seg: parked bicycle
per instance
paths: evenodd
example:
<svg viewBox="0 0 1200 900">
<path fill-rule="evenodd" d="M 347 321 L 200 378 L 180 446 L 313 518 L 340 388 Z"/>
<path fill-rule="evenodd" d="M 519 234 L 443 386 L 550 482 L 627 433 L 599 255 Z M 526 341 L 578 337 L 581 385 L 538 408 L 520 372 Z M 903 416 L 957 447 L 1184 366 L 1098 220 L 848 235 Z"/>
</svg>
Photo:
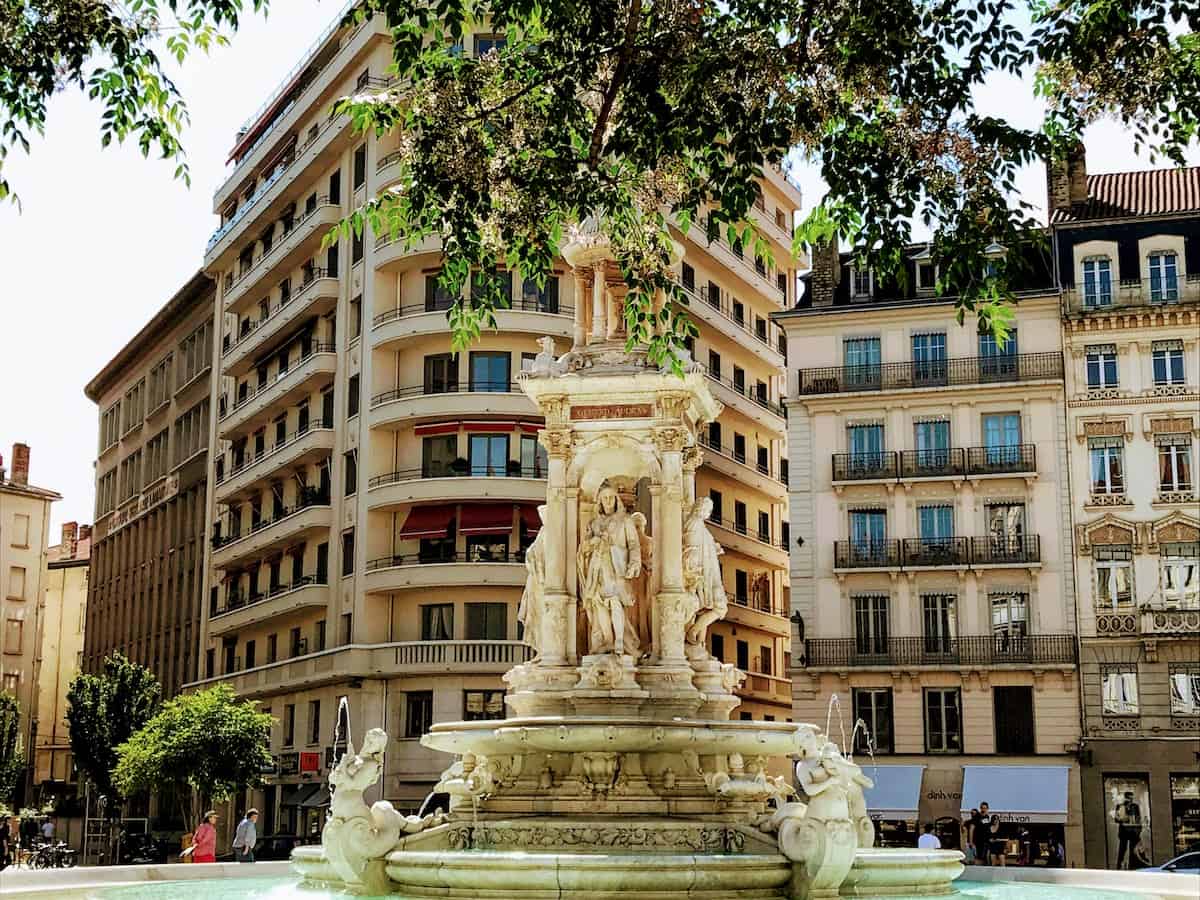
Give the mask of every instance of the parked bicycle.
<svg viewBox="0 0 1200 900">
<path fill-rule="evenodd" d="M 31 862 L 33 868 L 37 869 L 60 868 L 70 868 L 75 866 L 77 861 L 77 851 L 73 850 L 64 842 L 46 843 L 38 845 L 35 849 Z"/>
</svg>

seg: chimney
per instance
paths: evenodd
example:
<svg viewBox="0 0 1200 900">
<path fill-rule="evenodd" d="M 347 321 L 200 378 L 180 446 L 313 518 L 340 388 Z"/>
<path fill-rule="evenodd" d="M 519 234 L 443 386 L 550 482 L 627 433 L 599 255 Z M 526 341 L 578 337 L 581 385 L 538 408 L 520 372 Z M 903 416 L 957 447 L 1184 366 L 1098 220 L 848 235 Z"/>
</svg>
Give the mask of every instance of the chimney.
<svg viewBox="0 0 1200 900">
<path fill-rule="evenodd" d="M 809 280 L 812 307 L 832 307 L 834 300 L 834 296 L 841 277 L 841 264 L 837 238 L 825 243 L 813 246 L 811 250 L 811 269 Z"/>
<path fill-rule="evenodd" d="M 24 485 L 28 484 L 30 453 L 29 445 L 22 443 L 14 443 L 12 451 L 12 467 L 11 480 L 13 484 Z"/>
<path fill-rule="evenodd" d="M 90 540 L 92 536 L 92 525 L 80 525 L 78 532 L 78 540 L 81 544 L 84 541 Z"/>
<path fill-rule="evenodd" d="M 5 469 L 3 463 L 3 457 L 0 453 L 0 484 L 4 483 L 6 476 Z"/>
<path fill-rule="evenodd" d="M 1087 182 L 1086 151 L 1082 142 L 1077 142 L 1062 158 L 1055 158 L 1047 161 L 1047 212 L 1048 220 L 1053 218 L 1054 213 L 1059 210 L 1068 210 L 1073 206 L 1087 202 Z"/>
<path fill-rule="evenodd" d="M 75 521 L 63 523 L 61 527 L 61 547 L 62 555 L 69 558 L 74 556 L 77 547 L 78 525 Z"/>
</svg>

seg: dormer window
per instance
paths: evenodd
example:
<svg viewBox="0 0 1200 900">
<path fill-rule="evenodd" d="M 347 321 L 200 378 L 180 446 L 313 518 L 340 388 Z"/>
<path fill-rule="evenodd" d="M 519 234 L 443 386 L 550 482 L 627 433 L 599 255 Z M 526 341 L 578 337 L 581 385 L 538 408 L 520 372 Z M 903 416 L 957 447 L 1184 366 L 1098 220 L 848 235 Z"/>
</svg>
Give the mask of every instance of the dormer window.
<svg viewBox="0 0 1200 900">
<path fill-rule="evenodd" d="M 854 266 L 851 270 L 851 281 L 852 297 L 857 298 L 870 298 L 873 293 L 873 270 L 869 267 Z"/>
<path fill-rule="evenodd" d="M 1085 306 L 1089 308 L 1098 308 L 1112 305 L 1112 298 L 1111 259 L 1107 256 L 1094 256 L 1086 258 L 1083 262 L 1083 290 Z"/>
<path fill-rule="evenodd" d="M 1149 254 L 1150 296 L 1151 302 L 1174 302 L 1179 300 L 1177 256 L 1174 251 L 1162 251 Z"/>
<path fill-rule="evenodd" d="M 990 278 L 996 277 L 999 273 L 1001 260 L 1005 257 L 1006 253 L 1005 247 L 993 241 L 984 251 L 985 262 L 984 263 L 984 273 L 985 277 Z"/>
<path fill-rule="evenodd" d="M 911 257 L 915 267 L 916 289 L 918 293 L 929 294 L 935 292 L 938 273 L 937 267 L 933 260 L 930 250 L 926 247 L 924 250 Z"/>
</svg>

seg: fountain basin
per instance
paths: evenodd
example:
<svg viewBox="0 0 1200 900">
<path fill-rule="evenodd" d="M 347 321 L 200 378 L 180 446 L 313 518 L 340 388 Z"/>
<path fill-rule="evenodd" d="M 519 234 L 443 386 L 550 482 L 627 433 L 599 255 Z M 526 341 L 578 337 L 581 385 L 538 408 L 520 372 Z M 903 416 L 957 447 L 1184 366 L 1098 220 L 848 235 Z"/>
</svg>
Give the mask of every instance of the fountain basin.
<svg viewBox="0 0 1200 900">
<path fill-rule="evenodd" d="M 857 850 L 853 867 L 841 887 L 841 895 L 855 897 L 935 896 L 954 893 L 952 882 L 964 873 L 963 854 L 956 850 L 926 850 L 909 848 L 871 849 Z"/>
</svg>

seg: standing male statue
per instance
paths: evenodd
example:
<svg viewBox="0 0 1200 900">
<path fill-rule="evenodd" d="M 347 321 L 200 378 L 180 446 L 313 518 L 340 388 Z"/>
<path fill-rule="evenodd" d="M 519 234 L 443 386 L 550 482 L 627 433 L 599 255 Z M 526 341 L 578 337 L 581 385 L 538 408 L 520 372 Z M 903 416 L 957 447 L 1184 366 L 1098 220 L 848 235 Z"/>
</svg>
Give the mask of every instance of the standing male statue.
<svg viewBox="0 0 1200 900">
<path fill-rule="evenodd" d="M 640 650 L 635 612 L 636 582 L 642 572 L 642 557 L 640 536 L 634 517 L 627 513 L 615 488 L 605 481 L 596 494 L 596 512 L 581 540 L 577 560 L 580 599 L 588 621 L 588 650 L 590 654 L 616 653 L 637 656 Z"/>
<path fill-rule="evenodd" d="M 708 628 L 726 615 L 728 607 L 727 595 L 724 586 L 718 557 L 723 552 L 709 531 L 706 523 L 712 514 L 713 502 L 709 497 L 702 497 L 688 512 L 684 526 L 684 543 L 683 560 L 685 587 L 697 600 L 697 609 L 685 633 L 685 651 L 690 660 L 708 658 L 705 643 Z"/>
</svg>

